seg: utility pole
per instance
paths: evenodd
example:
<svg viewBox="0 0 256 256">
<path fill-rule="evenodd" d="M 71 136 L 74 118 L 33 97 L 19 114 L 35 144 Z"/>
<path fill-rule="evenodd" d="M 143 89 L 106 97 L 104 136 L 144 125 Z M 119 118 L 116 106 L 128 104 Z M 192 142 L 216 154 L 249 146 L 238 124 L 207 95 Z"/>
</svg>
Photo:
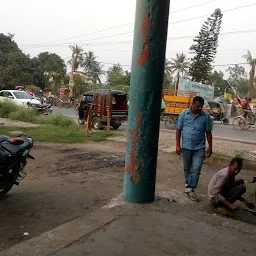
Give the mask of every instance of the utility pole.
<svg viewBox="0 0 256 256">
<path fill-rule="evenodd" d="M 153 202 L 155 198 L 155 189 L 158 147 L 160 120 L 161 99 L 163 82 L 167 36 L 169 12 L 170 0 L 137 0 L 134 35 L 132 67 L 130 91 L 129 112 L 127 139 L 126 160 L 124 179 L 123 199 L 127 201 L 141 203 Z"/>
<path fill-rule="evenodd" d="M 72 57 L 71 70 L 69 84 L 69 89 L 71 93 L 73 93 L 74 83 L 74 73 L 73 75 L 75 68 L 75 50 L 76 49 L 72 48 Z"/>
</svg>

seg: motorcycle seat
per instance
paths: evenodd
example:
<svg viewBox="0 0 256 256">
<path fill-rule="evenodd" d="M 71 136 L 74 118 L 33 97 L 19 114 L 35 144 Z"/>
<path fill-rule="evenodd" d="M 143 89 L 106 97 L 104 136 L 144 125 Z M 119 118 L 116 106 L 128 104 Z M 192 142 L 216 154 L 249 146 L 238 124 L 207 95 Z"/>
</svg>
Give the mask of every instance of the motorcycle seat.
<svg viewBox="0 0 256 256">
<path fill-rule="evenodd" d="M 0 143 L 1 143 L 8 140 L 9 138 L 10 140 L 10 137 L 2 135 L 0 137 Z"/>
<path fill-rule="evenodd" d="M 46 108 L 51 107 L 51 104 L 39 104 L 37 105 L 36 106 L 36 107 L 41 108 Z"/>
</svg>

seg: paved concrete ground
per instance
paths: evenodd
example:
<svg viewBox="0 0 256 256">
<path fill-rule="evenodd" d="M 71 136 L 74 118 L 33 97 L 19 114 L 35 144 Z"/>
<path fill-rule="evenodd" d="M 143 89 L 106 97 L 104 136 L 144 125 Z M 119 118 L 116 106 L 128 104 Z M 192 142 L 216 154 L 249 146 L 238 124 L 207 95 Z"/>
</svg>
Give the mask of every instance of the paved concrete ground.
<svg viewBox="0 0 256 256">
<path fill-rule="evenodd" d="M 136 255 L 144 256 L 186 255 L 214 256 L 225 255 L 256 255 L 256 251 L 255 234 L 243 233 L 237 230 L 226 227 L 210 224 L 206 222 L 199 222 L 179 215 L 175 215 L 170 212 L 152 211 L 141 210 L 135 215 L 125 215 L 114 221 L 110 224 L 87 236 L 77 243 L 54 254 L 51 256 L 81 256 L 85 255 L 102 256 L 100 255 L 109 256 L 120 255 L 125 256 Z"/>
</svg>

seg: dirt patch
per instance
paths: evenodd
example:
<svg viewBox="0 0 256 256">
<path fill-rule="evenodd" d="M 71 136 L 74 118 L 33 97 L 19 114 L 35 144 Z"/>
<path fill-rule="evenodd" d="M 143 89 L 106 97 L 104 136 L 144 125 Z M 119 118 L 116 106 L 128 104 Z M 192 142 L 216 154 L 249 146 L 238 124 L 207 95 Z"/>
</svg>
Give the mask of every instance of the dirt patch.
<svg viewBox="0 0 256 256">
<path fill-rule="evenodd" d="M 0 232 L 5 235 L 0 237 L 0 251 L 24 240 L 40 234 L 57 226 L 108 204 L 110 199 L 114 198 L 122 192 L 123 183 L 125 143 L 105 142 L 103 143 L 90 143 L 83 145 L 66 145 L 46 144 L 36 145 L 32 152 L 37 160 L 29 161 L 26 170 L 28 175 L 25 180 L 21 182 L 20 186 L 14 188 L 6 198 L 0 201 Z M 169 209 L 174 214 L 186 214 L 197 221 L 205 221 L 206 217 L 214 220 L 214 214 L 210 208 L 206 195 L 208 182 L 214 173 L 225 166 L 223 162 L 205 163 L 203 168 L 198 189 L 201 202 L 197 204 L 188 200 L 183 194 L 184 181 L 182 159 L 176 155 L 159 152 L 156 189 L 157 194 L 169 198 L 173 206 Z M 242 211 L 236 219 L 256 224 L 254 217 Z M 250 180 L 255 173 L 248 171 L 243 171 L 240 176 L 246 180 Z M 247 198 L 254 200 L 255 188 L 249 188 Z M 23 235 L 28 231 L 28 236 Z"/>
<path fill-rule="evenodd" d="M 2 126 L 22 128 L 30 128 L 37 127 L 40 125 L 31 123 L 26 122 L 18 121 L 2 118 L 0 118 L 0 125 Z"/>
<path fill-rule="evenodd" d="M 97 147 L 91 144 L 81 147 L 80 144 L 77 148 L 60 145 L 35 146 L 32 152 L 36 159 L 35 161 L 30 160 L 26 168 L 27 176 L 19 186 L 14 187 L 8 196 L 0 201 L 0 216 L 1 220 L 0 229 L 0 233 L 5 235 L 0 237 L 0 251 L 12 245 L 30 238 L 59 225 L 100 207 L 104 205 L 112 198 L 116 196 L 122 189 L 124 162 L 123 155 L 117 154 L 111 154 L 103 152 L 97 152 Z M 28 232 L 28 236 L 23 235 Z"/>
</svg>

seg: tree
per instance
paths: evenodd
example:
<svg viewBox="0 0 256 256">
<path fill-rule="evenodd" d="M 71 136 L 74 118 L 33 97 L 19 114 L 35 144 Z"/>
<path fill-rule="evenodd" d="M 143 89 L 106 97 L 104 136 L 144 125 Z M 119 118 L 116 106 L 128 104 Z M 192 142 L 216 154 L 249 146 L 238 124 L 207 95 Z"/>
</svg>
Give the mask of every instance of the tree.
<svg viewBox="0 0 256 256">
<path fill-rule="evenodd" d="M 251 52 L 249 50 L 246 52 L 248 53 L 243 56 L 246 60 L 247 62 L 250 66 L 249 78 L 248 93 L 248 97 L 252 97 L 254 93 L 255 74 L 256 60 L 256 59 L 253 59 Z"/>
<path fill-rule="evenodd" d="M 66 73 L 66 65 L 64 60 L 58 55 L 54 53 L 44 52 L 38 55 L 34 60 L 39 65 L 37 69 L 38 70 L 40 69 L 43 73 L 45 80 L 45 86 L 51 86 L 53 90 L 55 88 L 54 87 L 57 83 L 60 84 L 62 80 Z"/>
<path fill-rule="evenodd" d="M 73 45 L 75 46 L 69 46 L 70 50 L 71 48 L 72 53 L 72 57 L 68 62 L 68 64 L 72 67 L 70 68 L 74 71 L 72 72 L 76 72 L 78 69 L 82 64 L 84 60 L 83 48 L 77 45 Z M 72 59 L 73 61 L 73 68 L 72 65 Z"/>
<path fill-rule="evenodd" d="M 82 67 L 83 67 L 86 74 L 92 73 L 95 67 L 96 59 L 97 58 L 92 51 L 87 51 L 89 52 L 85 53 L 85 57 L 83 63 L 82 62 Z"/>
<path fill-rule="evenodd" d="M 88 74 L 93 80 L 93 81 L 96 85 L 97 83 L 101 84 L 101 76 L 104 75 L 105 75 L 105 71 L 102 69 L 105 67 L 98 62 L 95 62 L 93 68 Z"/>
<path fill-rule="evenodd" d="M 64 61 L 61 57 L 56 54 L 49 53 L 47 52 L 39 54 L 37 57 L 31 59 L 29 55 L 24 54 L 19 48 L 14 39 L 14 35 L 10 34 L 6 35 L 0 33 L 0 87 L 5 88 L 11 89 L 18 85 L 28 85 L 32 84 L 40 87 L 41 88 L 45 88 L 45 82 L 49 81 L 50 78 L 53 79 L 53 83 L 60 83 L 62 79 L 66 72 L 66 66 Z"/>
<path fill-rule="evenodd" d="M 176 55 L 176 59 L 172 58 L 172 59 L 169 63 L 168 70 L 170 70 L 171 74 L 177 73 L 176 74 L 176 84 L 175 89 L 178 90 L 178 88 L 180 76 L 185 75 L 188 71 L 189 67 L 189 63 L 186 59 L 186 55 L 183 53 L 179 53 L 177 54 Z"/>
<path fill-rule="evenodd" d="M 14 35 L 10 34 L 6 35 L 1 33 L 0 36 L 0 88 L 6 88 L 11 89 L 18 85 L 32 84 L 33 80 L 33 71 L 30 58 L 29 56 L 24 54 L 19 48 L 15 41 L 13 39 Z"/>
<path fill-rule="evenodd" d="M 123 85 L 129 86 L 130 84 L 130 72 L 126 71 L 124 71 L 120 64 L 116 64 L 109 68 L 107 72 L 107 84 L 112 87 L 117 87 Z"/>
<path fill-rule="evenodd" d="M 171 77 L 170 73 L 166 73 L 165 71 L 164 75 L 164 79 L 163 86 L 164 89 L 170 89 L 174 90 L 175 88 L 175 84 L 173 80 L 174 80 L 172 76 Z"/>
<path fill-rule="evenodd" d="M 194 44 L 190 48 L 191 52 L 193 56 L 191 60 L 191 65 L 189 73 L 193 80 L 199 82 L 203 82 L 209 80 L 210 75 L 212 70 L 212 64 L 215 58 L 217 52 L 218 42 L 218 38 L 220 31 L 223 14 L 222 14 L 220 9 L 216 9 L 213 13 L 202 26 L 201 30 L 198 36 L 196 36 L 194 40 Z"/>
<path fill-rule="evenodd" d="M 244 67 L 242 66 L 237 65 L 230 67 L 225 71 L 229 73 L 229 76 L 228 81 L 233 85 L 231 86 L 235 87 L 239 95 L 242 97 L 246 96 L 248 92 L 248 83 L 247 74 Z"/>
<path fill-rule="evenodd" d="M 99 63 L 96 59 L 97 58 L 93 52 L 92 51 L 88 51 L 90 52 L 85 53 L 85 57 L 83 62 L 82 65 L 84 68 L 84 70 L 85 74 L 92 78 L 94 83 L 96 84 L 97 83 L 101 84 L 101 76 L 104 75 L 105 75 L 105 71 L 103 69 L 104 66 Z"/>
<path fill-rule="evenodd" d="M 214 95 L 216 96 L 220 96 L 224 95 L 225 91 L 225 89 L 227 86 L 227 85 L 224 79 L 224 73 L 221 71 L 217 71 L 215 70 L 211 75 L 209 79 L 209 83 L 211 84 L 215 87 L 215 91 Z"/>
<path fill-rule="evenodd" d="M 166 57 L 165 60 L 165 65 L 164 70 L 165 74 L 171 74 L 172 72 L 171 67 L 171 63 Z"/>
</svg>

